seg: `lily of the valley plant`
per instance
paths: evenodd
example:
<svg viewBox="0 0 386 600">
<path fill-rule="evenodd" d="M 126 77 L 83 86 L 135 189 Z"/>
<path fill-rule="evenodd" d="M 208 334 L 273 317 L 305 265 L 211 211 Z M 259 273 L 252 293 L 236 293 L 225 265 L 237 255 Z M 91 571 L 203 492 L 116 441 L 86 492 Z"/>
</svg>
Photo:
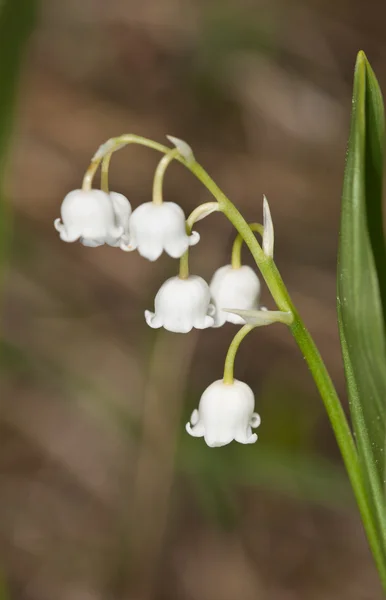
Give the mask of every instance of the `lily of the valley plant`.
<svg viewBox="0 0 386 600">
<path fill-rule="evenodd" d="M 265 196 L 262 203 L 263 223 L 248 223 L 195 158 L 189 144 L 169 135 L 170 147 L 133 134 L 125 134 L 107 141 L 97 150 L 84 176 L 82 188 L 69 192 L 62 202 L 61 217 L 55 220 L 55 227 L 64 242 L 79 242 L 86 246 L 110 245 L 127 252 L 136 251 L 145 259 L 156 261 L 163 252 L 180 261 L 175 275 L 163 283 L 155 296 L 154 309 L 144 310 L 144 321 L 152 328 L 163 328 L 176 333 L 188 333 L 193 329 L 218 328 L 229 322 L 237 329 L 225 359 L 223 376 L 205 390 L 185 429 L 191 436 L 203 438 L 209 447 L 223 446 L 234 441 L 244 444 L 255 444 L 261 419 L 255 411 L 255 395 L 247 384 L 234 378 L 234 362 L 240 343 L 247 334 L 258 327 L 279 323 L 288 326 L 306 360 L 323 400 L 353 488 L 370 544 L 383 585 L 386 590 L 386 507 L 384 486 L 386 423 L 386 363 L 384 310 L 383 284 L 386 274 L 386 258 L 381 225 L 381 200 L 383 152 L 383 105 L 377 82 L 364 54 L 360 52 L 355 73 L 353 113 L 344 186 L 338 272 L 338 306 L 340 330 L 356 443 L 341 402 L 315 344 L 295 308 L 274 261 L 274 229 L 269 205 Z M 113 153 L 129 144 L 140 144 L 161 153 L 162 157 L 155 172 L 152 195 L 147 202 L 133 209 L 126 196 L 108 189 L 109 164 Z M 235 228 L 236 235 L 229 263 L 219 267 L 208 283 L 198 274 L 189 272 L 189 251 L 201 240 L 196 228 L 198 221 L 221 212 Z M 196 208 L 187 218 L 180 204 L 163 201 L 163 179 L 169 164 L 178 161 L 202 182 L 214 199 Z M 262 275 L 276 306 L 273 311 L 260 306 L 261 283 L 257 271 Z M 255 260 L 256 270 L 241 263 L 241 250 L 244 242 Z M 101 190 L 93 187 L 94 175 L 101 166 Z"/>
</svg>

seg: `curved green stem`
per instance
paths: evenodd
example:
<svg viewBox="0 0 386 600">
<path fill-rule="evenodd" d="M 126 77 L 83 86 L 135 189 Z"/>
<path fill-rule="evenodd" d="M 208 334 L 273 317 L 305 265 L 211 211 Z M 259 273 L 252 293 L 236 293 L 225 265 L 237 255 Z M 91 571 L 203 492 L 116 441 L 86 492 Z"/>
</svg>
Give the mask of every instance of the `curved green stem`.
<svg viewBox="0 0 386 600">
<path fill-rule="evenodd" d="M 166 153 L 159 163 L 156 169 L 154 177 L 153 186 L 153 191 L 152 200 L 154 204 L 159 205 L 163 204 L 163 181 L 166 170 L 169 165 L 173 160 L 179 156 L 179 152 L 176 148 Z"/>
<path fill-rule="evenodd" d="M 233 384 L 234 380 L 234 364 L 236 355 L 239 347 L 242 341 L 250 331 L 252 331 L 255 327 L 254 325 L 250 325 L 246 324 L 237 333 L 234 337 L 230 345 L 225 359 L 223 380 L 224 384 L 229 385 Z"/>
<path fill-rule="evenodd" d="M 87 170 L 84 176 L 82 184 L 82 189 L 86 191 L 91 190 L 93 179 L 103 158 L 107 155 L 113 153 L 129 144 L 138 144 L 155 150 L 164 154 L 169 154 L 172 150 L 171 148 L 144 137 L 133 134 L 124 134 L 119 137 L 111 138 L 101 145 L 95 153 Z M 175 159 L 185 165 L 185 160 L 180 156 L 176 156 Z"/>
<path fill-rule="evenodd" d="M 232 248 L 231 260 L 231 264 L 233 269 L 237 269 L 241 267 L 241 251 L 244 240 L 243 236 L 239 232 L 234 241 Z M 258 223 L 251 223 L 248 225 L 251 231 L 259 233 L 262 236 L 264 232 L 264 228 L 262 224 Z"/>
<path fill-rule="evenodd" d="M 209 202 L 201 205 L 194 209 L 186 221 L 186 231 L 187 235 L 191 235 L 194 224 L 198 221 L 204 218 L 213 212 L 220 210 L 218 202 Z M 180 257 L 179 276 L 180 279 L 187 279 L 189 276 L 189 247 L 184 254 Z"/>
<path fill-rule="evenodd" d="M 109 193 L 109 168 L 112 155 L 112 151 L 104 156 L 102 163 L 101 172 L 101 190 L 107 193 Z"/>
</svg>

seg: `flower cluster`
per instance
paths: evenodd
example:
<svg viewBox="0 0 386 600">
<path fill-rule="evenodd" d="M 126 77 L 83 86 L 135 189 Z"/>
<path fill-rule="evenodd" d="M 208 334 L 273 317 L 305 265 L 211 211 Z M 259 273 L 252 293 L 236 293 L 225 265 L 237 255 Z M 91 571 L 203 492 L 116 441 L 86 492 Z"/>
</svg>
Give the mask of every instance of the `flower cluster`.
<svg viewBox="0 0 386 600">
<path fill-rule="evenodd" d="M 220 210 L 218 203 L 209 203 L 197 208 L 187 220 L 181 207 L 174 202 L 164 202 L 162 198 L 162 182 L 165 170 L 172 159 L 180 157 L 188 163 L 193 156 L 188 145 L 171 137 L 177 148 L 164 156 L 157 169 L 153 189 L 153 200 L 145 203 L 132 210 L 129 200 L 123 194 L 93 188 L 86 178 L 82 189 L 72 191 L 66 195 L 61 206 L 61 217 L 55 220 L 55 227 L 64 242 L 80 241 L 84 246 L 95 247 L 106 244 L 128 252 L 136 250 L 142 257 L 155 262 L 164 251 L 173 258 L 180 259 L 180 273 L 164 282 L 156 294 L 154 312 L 145 310 L 145 321 L 151 328 L 162 328 L 177 333 L 188 333 L 192 328 L 203 329 L 222 326 L 227 322 L 246 326 L 246 315 L 263 314 L 259 309 L 260 293 L 260 281 L 255 271 L 249 266 L 241 265 L 240 256 L 241 242 L 235 242 L 231 263 L 217 269 L 209 284 L 201 277 L 190 274 L 187 265 L 189 247 L 199 243 L 200 235 L 193 230 L 194 223 L 216 210 Z M 246 384 L 233 378 L 233 361 L 231 367 L 224 371 L 224 379 L 215 382 L 206 389 L 201 398 L 198 410 L 194 410 L 186 427 L 189 434 L 195 437 L 203 437 L 210 447 L 226 445 L 234 440 L 244 444 L 254 443 L 258 437 L 252 430 L 260 425 L 260 417 L 254 410 L 255 401 L 253 392 Z M 273 253 L 273 227 L 265 224 L 264 228 L 270 235 L 263 241 L 264 253 Z M 264 219 L 270 218 L 268 204 L 264 203 Z M 99 151 L 90 166 L 101 160 L 103 152 Z M 100 148 L 106 150 L 106 144 Z"/>
<path fill-rule="evenodd" d="M 97 189 L 85 190 L 74 190 L 67 194 L 62 203 L 61 210 L 61 218 L 56 219 L 54 224 L 62 240 L 68 242 L 80 241 L 84 246 L 95 247 L 105 244 L 120 248 L 125 251 L 138 250 L 139 254 L 151 261 L 157 260 L 164 251 L 174 258 L 181 258 L 191 246 L 197 244 L 200 238 L 198 232 L 193 231 L 189 236 L 186 231 L 186 219 L 182 208 L 173 202 L 163 202 L 159 205 L 152 202 L 144 203 L 132 211 L 129 200 L 122 194 L 115 192 L 108 193 Z M 155 298 L 155 312 L 145 311 L 145 318 L 148 325 L 153 328 L 163 327 L 171 332 L 186 333 L 193 328 L 202 329 L 221 326 L 228 322 L 236 324 L 245 324 L 244 319 L 238 315 L 222 310 L 232 308 L 240 310 L 255 310 L 259 309 L 260 281 L 254 270 L 248 266 L 235 267 L 229 264 L 219 268 L 214 274 L 209 286 L 202 277 L 193 275 L 172 277 L 161 286 Z"/>
</svg>

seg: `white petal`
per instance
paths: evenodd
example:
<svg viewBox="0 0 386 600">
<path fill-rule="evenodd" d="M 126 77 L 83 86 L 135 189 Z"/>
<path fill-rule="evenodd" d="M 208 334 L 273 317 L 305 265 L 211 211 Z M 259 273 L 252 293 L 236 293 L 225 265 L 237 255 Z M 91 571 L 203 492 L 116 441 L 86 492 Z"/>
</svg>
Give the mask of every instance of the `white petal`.
<svg viewBox="0 0 386 600">
<path fill-rule="evenodd" d="M 190 423 L 188 422 L 185 427 L 187 432 L 192 436 L 195 437 L 203 437 L 205 432 L 204 429 L 203 424 L 199 423 L 192 427 Z"/>
<path fill-rule="evenodd" d="M 126 251 L 129 252 L 135 251 L 137 248 L 137 244 L 135 240 L 130 235 L 130 241 L 128 245 L 123 245 L 123 248 L 121 245 L 121 249 Z"/>
<path fill-rule="evenodd" d="M 80 242 L 86 247 L 98 247 L 104 244 L 104 240 L 100 240 L 88 238 L 80 238 Z"/>
<path fill-rule="evenodd" d="M 210 303 L 208 309 L 207 314 L 210 316 L 214 317 L 216 313 L 216 309 L 214 305 Z"/>
<path fill-rule="evenodd" d="M 80 234 L 79 231 L 75 230 L 74 228 L 69 232 L 63 225 L 61 230 L 60 231 L 60 239 L 63 241 L 71 243 L 76 241 L 80 238 Z"/>
<path fill-rule="evenodd" d="M 237 435 L 234 440 L 242 444 L 252 444 L 256 442 L 258 438 L 257 434 L 254 433 L 249 436 L 246 436 L 244 432 L 242 435 Z"/>
<path fill-rule="evenodd" d="M 133 247 L 133 245 L 128 242 L 124 241 L 126 240 L 121 240 L 118 247 L 122 250 L 126 252 L 130 252 L 135 250 L 136 248 L 137 247 Z"/>
<path fill-rule="evenodd" d="M 214 319 L 212 316 L 206 315 L 203 318 L 201 317 L 195 321 L 194 326 L 195 328 L 200 329 L 204 329 L 208 328 L 213 327 L 214 323 Z"/>
<path fill-rule="evenodd" d="M 197 244 L 200 240 L 200 235 L 198 232 L 194 231 L 193 231 L 189 237 L 189 246 L 193 246 Z"/>
<path fill-rule="evenodd" d="M 62 223 L 60 218 L 58 218 L 54 220 L 54 226 L 56 230 L 60 233 L 60 238 L 62 241 L 69 242 L 74 242 L 79 239 L 80 235 L 79 231 L 74 230 L 72 231 L 72 235 L 70 237 L 69 235 L 63 223 Z"/>
<path fill-rule="evenodd" d="M 220 438 L 209 434 L 205 434 L 204 438 L 206 443 L 209 447 L 221 447 L 229 444 L 234 439 L 232 435 L 225 436 Z"/>
<path fill-rule="evenodd" d="M 152 328 L 156 329 L 162 327 L 162 322 L 160 318 L 155 315 L 155 314 L 148 310 L 146 310 L 144 314 L 145 314 L 145 319 L 147 324 Z"/>
<path fill-rule="evenodd" d="M 128 247 L 129 249 L 130 242 L 128 234 L 123 234 L 117 239 L 109 239 L 108 244 L 113 247 L 117 247 L 120 248 L 125 251 L 129 251 Z"/>
<path fill-rule="evenodd" d="M 255 412 L 253 412 L 250 420 L 250 424 L 252 428 L 256 428 L 260 426 L 261 422 L 261 418 L 259 414 Z"/>
<path fill-rule="evenodd" d="M 56 218 L 54 221 L 54 225 L 55 229 L 59 232 L 61 232 L 64 226 L 63 225 L 60 218 Z"/>
<path fill-rule="evenodd" d="M 144 238 L 138 242 L 138 246 L 137 248 L 140 255 L 145 258 L 152 262 L 156 261 L 161 255 L 163 251 L 163 247 L 162 246 L 157 239 L 152 239 L 154 240 L 149 239 L 145 240 Z M 131 251 L 131 247 L 129 246 L 129 247 Z"/>
<path fill-rule="evenodd" d="M 223 311 L 216 308 L 213 316 L 214 320 L 213 327 L 216 328 L 222 327 L 225 324 L 227 320 L 226 315 Z"/>
<path fill-rule="evenodd" d="M 197 409 L 194 409 L 190 418 L 190 422 L 193 426 L 197 424 L 199 420 L 199 414 Z"/>
<path fill-rule="evenodd" d="M 189 319 L 184 319 L 168 316 L 163 323 L 163 327 L 167 330 L 173 333 L 181 333 L 185 334 L 191 332 L 193 325 Z"/>
<path fill-rule="evenodd" d="M 185 253 L 189 246 L 189 239 L 182 237 L 174 238 L 170 238 L 165 240 L 164 247 L 165 251 L 173 258 L 179 258 Z"/>
</svg>

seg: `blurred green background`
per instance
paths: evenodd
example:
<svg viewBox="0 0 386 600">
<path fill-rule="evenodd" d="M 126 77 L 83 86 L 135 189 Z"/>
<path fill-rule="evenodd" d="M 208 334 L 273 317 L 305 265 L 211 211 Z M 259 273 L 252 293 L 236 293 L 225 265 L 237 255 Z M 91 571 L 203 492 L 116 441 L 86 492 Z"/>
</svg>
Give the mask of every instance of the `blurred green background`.
<svg viewBox="0 0 386 600">
<path fill-rule="evenodd" d="M 236 362 L 236 376 L 253 387 L 262 421 L 257 445 L 211 449 L 184 433 L 184 425 L 206 385 L 221 377 L 224 355 L 236 330 L 232 325 L 182 336 L 148 329 L 142 316 L 164 279 L 176 273 L 177 263 L 164 256 L 155 264 L 106 246 L 94 249 L 61 242 L 52 225 L 65 193 L 78 187 L 92 155 L 103 140 L 122 133 L 137 133 L 163 142 L 167 133 L 187 140 L 202 163 L 249 221 L 262 221 L 262 193 L 268 196 L 275 225 L 277 262 L 293 298 L 313 334 L 341 395 L 345 394 L 335 310 L 335 276 L 341 189 L 350 110 L 353 67 L 357 49 L 364 48 L 384 90 L 386 85 L 385 8 L 379 3 L 364 12 L 362 1 L 232 0 L 225 2 L 186 0 L 44 0 L 28 45 L 21 76 L 11 152 L 5 183 L 13 220 L 2 218 L 2 236 L 11 236 L 3 298 L 0 433 L 0 562 L 12 600 L 310 600 L 377 600 L 382 596 L 359 518 L 323 407 L 303 360 L 286 328 L 278 325 L 258 330 L 244 341 Z M 113 156 L 110 179 L 112 189 L 126 194 L 134 207 L 150 199 L 153 171 L 160 157 L 148 149 L 130 147 Z M 191 253 L 191 270 L 209 279 L 216 268 L 229 261 L 234 232 L 219 214 L 200 223 L 201 242 Z M 182 167 L 173 164 L 165 180 L 165 197 L 182 205 L 187 213 L 210 196 Z M 29 23 L 28 0 L 20 3 L 20 27 Z M 4 69 L 16 56 L 7 45 L 1 60 Z M 262 304 L 274 308 L 266 290 Z"/>
</svg>

